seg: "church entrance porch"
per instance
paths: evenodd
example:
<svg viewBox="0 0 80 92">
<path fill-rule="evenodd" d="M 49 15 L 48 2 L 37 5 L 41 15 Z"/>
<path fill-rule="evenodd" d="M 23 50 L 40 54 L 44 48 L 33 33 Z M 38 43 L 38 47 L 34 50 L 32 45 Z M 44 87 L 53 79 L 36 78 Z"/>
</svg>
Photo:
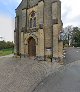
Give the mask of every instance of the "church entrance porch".
<svg viewBox="0 0 80 92">
<path fill-rule="evenodd" d="M 34 38 L 32 37 L 31 36 L 28 40 L 28 53 L 29 57 L 32 57 L 30 58 L 36 57 L 36 43 Z"/>
</svg>

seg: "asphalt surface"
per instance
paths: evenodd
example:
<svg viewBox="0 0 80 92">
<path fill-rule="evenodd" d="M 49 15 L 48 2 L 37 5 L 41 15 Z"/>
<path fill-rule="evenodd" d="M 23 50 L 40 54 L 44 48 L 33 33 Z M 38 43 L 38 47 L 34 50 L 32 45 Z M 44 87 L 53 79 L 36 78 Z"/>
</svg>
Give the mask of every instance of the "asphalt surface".
<svg viewBox="0 0 80 92">
<path fill-rule="evenodd" d="M 67 64 L 80 60 L 80 48 L 76 48 L 75 47 L 71 48 L 68 48 L 66 51 L 65 57 L 66 55 L 64 62 L 65 60 L 66 65 Z"/>
<path fill-rule="evenodd" d="M 80 92 L 80 49 L 78 48 L 68 48 L 65 55 L 66 55 L 65 62 L 65 66 L 63 67 L 66 67 L 62 69 L 64 70 L 58 71 L 57 72 L 52 74 L 45 78 L 46 79 L 42 81 L 33 91 L 34 92 Z"/>
</svg>

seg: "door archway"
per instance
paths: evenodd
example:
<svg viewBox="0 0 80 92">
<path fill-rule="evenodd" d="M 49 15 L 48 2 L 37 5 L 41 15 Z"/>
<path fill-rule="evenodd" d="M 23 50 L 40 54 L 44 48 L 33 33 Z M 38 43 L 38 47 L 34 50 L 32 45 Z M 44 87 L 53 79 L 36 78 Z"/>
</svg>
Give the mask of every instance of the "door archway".
<svg viewBox="0 0 80 92">
<path fill-rule="evenodd" d="M 34 38 L 32 37 L 31 36 L 28 40 L 28 53 L 30 57 L 34 57 L 33 56 L 35 57 L 36 55 L 36 43 Z"/>
</svg>

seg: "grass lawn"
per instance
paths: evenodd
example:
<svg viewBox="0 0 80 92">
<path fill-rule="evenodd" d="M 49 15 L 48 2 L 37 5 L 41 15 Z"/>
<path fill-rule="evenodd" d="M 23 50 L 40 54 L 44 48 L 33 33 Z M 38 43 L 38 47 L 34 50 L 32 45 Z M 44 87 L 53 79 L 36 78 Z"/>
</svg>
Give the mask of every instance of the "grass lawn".
<svg viewBox="0 0 80 92">
<path fill-rule="evenodd" d="M 0 50 L 0 56 L 3 56 L 8 55 L 13 53 L 13 49 L 2 49 L 4 50 Z"/>
</svg>

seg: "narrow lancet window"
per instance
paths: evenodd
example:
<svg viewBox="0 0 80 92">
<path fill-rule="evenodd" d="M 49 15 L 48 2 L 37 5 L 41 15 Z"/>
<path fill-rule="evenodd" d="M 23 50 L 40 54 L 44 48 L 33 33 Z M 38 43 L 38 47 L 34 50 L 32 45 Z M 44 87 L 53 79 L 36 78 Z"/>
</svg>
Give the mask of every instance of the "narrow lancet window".
<svg viewBox="0 0 80 92">
<path fill-rule="evenodd" d="M 32 18 L 30 18 L 30 28 L 32 28 Z"/>
<path fill-rule="evenodd" d="M 36 17 L 34 17 L 33 22 L 33 27 L 36 27 Z"/>
</svg>

